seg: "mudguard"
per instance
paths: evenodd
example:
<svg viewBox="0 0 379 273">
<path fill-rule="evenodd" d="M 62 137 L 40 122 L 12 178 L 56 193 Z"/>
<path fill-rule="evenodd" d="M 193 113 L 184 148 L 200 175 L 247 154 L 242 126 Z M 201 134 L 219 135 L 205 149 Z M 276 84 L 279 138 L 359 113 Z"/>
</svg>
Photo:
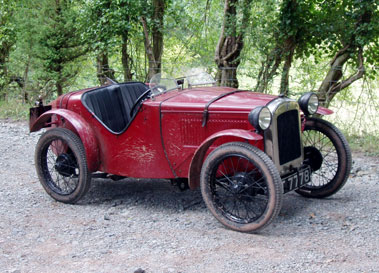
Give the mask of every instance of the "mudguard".
<svg viewBox="0 0 379 273">
<path fill-rule="evenodd" d="M 54 109 L 44 113 L 32 124 L 30 128 L 30 132 L 35 132 L 43 128 L 48 127 L 52 124 L 54 124 L 58 127 L 69 129 L 71 130 L 79 136 L 83 144 L 86 153 L 87 163 L 89 170 L 93 172 L 97 171 L 99 167 L 99 150 L 97 141 L 93 130 L 85 120 L 79 115 L 71 111 L 64 109 Z M 53 122 L 48 123 L 48 122 L 53 120 Z"/>
<path fill-rule="evenodd" d="M 230 137 L 230 136 L 252 141 L 256 141 L 263 140 L 263 136 L 251 131 L 240 129 L 230 129 L 226 130 L 220 131 L 212 135 L 202 142 L 195 152 L 190 165 L 188 177 L 189 178 L 188 182 L 190 189 L 194 189 L 200 186 L 200 174 L 204 158 L 209 148 L 213 143 L 217 139 L 221 137 Z"/>
<path fill-rule="evenodd" d="M 321 107 L 322 106 L 318 107 L 318 109 L 316 113 L 322 115 L 330 115 L 334 113 L 333 110 L 327 109 L 329 108 Z"/>
</svg>

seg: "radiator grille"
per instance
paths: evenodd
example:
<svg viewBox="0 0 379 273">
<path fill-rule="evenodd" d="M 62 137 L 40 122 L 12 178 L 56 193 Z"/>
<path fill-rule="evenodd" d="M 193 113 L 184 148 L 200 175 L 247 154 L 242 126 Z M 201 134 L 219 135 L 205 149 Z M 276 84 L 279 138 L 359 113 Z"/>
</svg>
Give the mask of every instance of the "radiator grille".
<svg viewBox="0 0 379 273">
<path fill-rule="evenodd" d="M 279 157 L 280 165 L 284 164 L 300 157 L 301 155 L 300 129 L 299 119 L 299 115 L 298 110 L 290 110 L 277 117 L 279 153 Z"/>
</svg>

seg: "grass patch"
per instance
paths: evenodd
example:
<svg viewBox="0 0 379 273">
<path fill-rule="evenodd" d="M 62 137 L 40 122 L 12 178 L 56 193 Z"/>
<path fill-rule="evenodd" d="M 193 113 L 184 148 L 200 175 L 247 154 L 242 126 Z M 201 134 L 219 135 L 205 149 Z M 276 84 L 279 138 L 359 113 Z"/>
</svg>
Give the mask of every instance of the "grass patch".
<svg viewBox="0 0 379 273">
<path fill-rule="evenodd" d="M 21 120 L 27 120 L 29 115 L 29 108 L 32 106 L 28 104 L 24 104 L 19 101 L 15 100 L 11 100 L 9 101 L 0 101 L 0 118 L 3 119 L 10 119 L 18 121 Z"/>
<path fill-rule="evenodd" d="M 379 156 L 379 136 L 371 134 L 367 134 L 363 136 L 359 135 L 351 134 L 345 134 L 346 137 L 352 151 L 358 152 L 362 152 L 370 156 Z"/>
</svg>

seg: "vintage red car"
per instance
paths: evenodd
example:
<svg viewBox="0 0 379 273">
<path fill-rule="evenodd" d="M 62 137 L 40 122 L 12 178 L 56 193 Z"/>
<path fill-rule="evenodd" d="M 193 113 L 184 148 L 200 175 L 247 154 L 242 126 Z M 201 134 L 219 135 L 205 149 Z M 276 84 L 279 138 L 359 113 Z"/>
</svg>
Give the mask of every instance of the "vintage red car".
<svg viewBox="0 0 379 273">
<path fill-rule="evenodd" d="M 318 97 L 313 93 L 307 92 L 297 101 L 284 96 L 275 96 L 227 87 L 217 87 L 207 73 L 201 73 L 173 80 L 164 79 L 158 75 L 148 84 L 137 82 L 115 83 L 105 86 L 72 92 L 59 97 L 47 106 L 41 105 L 31 109 L 30 122 L 30 131 L 35 132 L 43 128 L 48 128 L 36 146 L 35 163 L 38 176 L 43 187 L 52 198 L 65 203 L 75 203 L 88 191 L 92 177 L 101 176 L 115 178 L 123 177 L 169 179 L 177 182 L 183 189 L 188 185 L 191 190 L 200 187 L 203 198 L 211 213 L 224 225 L 234 230 L 245 232 L 255 231 L 268 225 L 278 214 L 281 208 L 283 193 L 294 191 L 306 197 L 324 198 L 335 193 L 345 184 L 351 169 L 351 153 L 346 139 L 334 125 L 312 115 L 329 115 L 332 111 L 318 106 Z"/>
</svg>

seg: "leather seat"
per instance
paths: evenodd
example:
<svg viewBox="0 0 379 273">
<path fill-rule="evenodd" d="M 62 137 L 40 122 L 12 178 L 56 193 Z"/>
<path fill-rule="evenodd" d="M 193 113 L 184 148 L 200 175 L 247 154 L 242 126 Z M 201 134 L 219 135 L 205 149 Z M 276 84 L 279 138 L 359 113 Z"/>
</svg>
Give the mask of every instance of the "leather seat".
<svg viewBox="0 0 379 273">
<path fill-rule="evenodd" d="M 125 131 L 134 117 L 129 115 L 132 107 L 137 100 L 148 88 L 144 83 L 138 82 L 129 82 L 127 83 L 117 84 L 98 88 L 84 93 L 82 97 L 82 103 L 108 130 L 115 134 L 119 134 Z"/>
<path fill-rule="evenodd" d="M 140 82 L 131 82 L 129 83 L 120 85 L 121 93 L 121 97 L 126 110 L 127 115 L 129 122 L 132 118 L 132 116 L 130 116 L 130 111 L 134 104 L 137 100 L 148 88 L 146 85 Z"/>
</svg>

